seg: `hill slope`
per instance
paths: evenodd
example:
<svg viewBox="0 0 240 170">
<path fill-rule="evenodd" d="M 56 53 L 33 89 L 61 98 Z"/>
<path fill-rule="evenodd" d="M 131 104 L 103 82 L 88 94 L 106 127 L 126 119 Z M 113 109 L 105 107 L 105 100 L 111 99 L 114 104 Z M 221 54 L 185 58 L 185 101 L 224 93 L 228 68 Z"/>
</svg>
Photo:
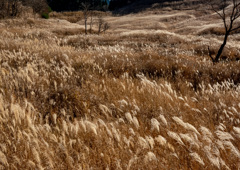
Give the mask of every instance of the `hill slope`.
<svg viewBox="0 0 240 170">
<path fill-rule="evenodd" d="M 136 1 L 126 6 L 121 8 L 114 11 L 115 14 L 123 14 L 136 13 L 147 10 L 152 10 L 161 8 L 170 8 L 176 10 L 180 10 L 195 9 L 201 7 L 201 8 L 205 6 L 204 4 L 208 3 L 207 1 L 199 0 L 184 0 L 186 1 L 180 0 L 140 0 L 138 1 Z"/>
<path fill-rule="evenodd" d="M 221 34 L 223 26 L 221 19 L 214 12 L 201 16 L 201 11 L 191 10 L 161 10 L 161 15 L 148 12 L 118 16 L 104 16 L 111 28 L 102 34 L 84 34 L 84 20 L 77 23 L 71 23 L 65 20 L 52 18 L 48 20 L 34 18 L 12 19 L 0 20 L 0 153 L 0 169 L 113 169 L 240 169 L 240 150 L 240 62 L 238 62 L 240 54 L 240 34 L 231 35 L 224 53 L 230 59 L 213 65 L 208 54 L 207 47 L 211 46 L 211 50 L 217 49 L 224 38 Z M 67 19 L 70 14 L 76 17 L 78 13 L 63 13 Z M 96 24 L 92 29 L 97 30 Z"/>
</svg>

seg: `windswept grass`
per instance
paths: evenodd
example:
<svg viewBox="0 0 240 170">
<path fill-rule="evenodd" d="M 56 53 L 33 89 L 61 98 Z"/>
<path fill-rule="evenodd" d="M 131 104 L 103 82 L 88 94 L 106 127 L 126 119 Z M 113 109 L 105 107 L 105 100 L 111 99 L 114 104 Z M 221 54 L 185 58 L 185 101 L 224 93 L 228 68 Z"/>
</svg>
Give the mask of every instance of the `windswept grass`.
<svg viewBox="0 0 240 170">
<path fill-rule="evenodd" d="M 180 23 L 174 22 L 172 26 L 166 20 L 167 29 L 142 31 L 137 28 L 132 31 L 119 33 L 121 30 L 111 30 L 105 34 L 84 36 L 81 27 L 66 21 L 54 19 L 46 20 L 35 19 L 21 20 L 1 20 L 0 37 L 0 169 L 240 169 L 240 152 L 240 92 L 239 49 L 235 45 L 238 35 L 230 41 L 228 48 L 225 53 L 229 60 L 215 65 L 211 63 L 206 48 L 213 40 L 217 44 L 212 50 L 216 48 L 221 39 L 221 35 L 198 34 L 200 29 L 190 35 L 181 32 L 184 19 L 180 18 Z M 107 20 L 111 23 L 114 18 L 110 16 Z M 190 20 L 194 23 L 195 19 L 191 17 L 185 17 Z"/>
</svg>

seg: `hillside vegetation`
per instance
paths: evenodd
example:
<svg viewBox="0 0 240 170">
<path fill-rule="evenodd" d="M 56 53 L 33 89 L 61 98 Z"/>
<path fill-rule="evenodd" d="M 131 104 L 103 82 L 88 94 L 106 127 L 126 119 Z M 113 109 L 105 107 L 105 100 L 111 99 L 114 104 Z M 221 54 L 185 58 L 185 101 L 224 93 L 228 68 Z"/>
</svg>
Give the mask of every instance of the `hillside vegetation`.
<svg viewBox="0 0 240 170">
<path fill-rule="evenodd" d="M 115 7 L 116 9 L 112 12 L 115 14 L 119 14 L 123 15 L 125 14 L 136 13 L 144 11 L 154 11 L 156 12 L 160 10 L 172 10 L 170 9 L 179 10 L 193 10 L 191 9 L 202 10 L 210 7 L 207 4 L 210 2 L 203 0 L 132 0 L 134 1 L 129 1 L 127 2 L 132 2 L 125 5 L 126 6 Z M 118 4 L 117 2 L 121 1 L 121 0 L 115 0 L 111 1 L 114 2 L 116 1 L 116 4 Z M 111 10 L 111 3 L 109 7 Z"/>
<path fill-rule="evenodd" d="M 240 61 L 239 34 L 232 34 L 220 63 L 213 65 L 208 55 L 207 47 L 210 46 L 213 53 L 217 50 L 222 41 L 223 35 L 222 23 L 216 14 L 192 10 L 162 11 L 157 13 L 149 11 L 141 13 L 115 17 L 108 15 L 103 18 L 110 24 L 110 29 L 104 34 L 91 34 L 85 35 L 83 21 L 73 23 L 69 22 L 77 13 L 55 14 L 55 18 L 47 20 L 27 18 L 21 19 L 6 19 L 0 21 L 0 157 L 0 169 L 234 169 L 240 169 L 240 153 Z M 63 14 L 66 20 L 56 18 Z"/>
</svg>

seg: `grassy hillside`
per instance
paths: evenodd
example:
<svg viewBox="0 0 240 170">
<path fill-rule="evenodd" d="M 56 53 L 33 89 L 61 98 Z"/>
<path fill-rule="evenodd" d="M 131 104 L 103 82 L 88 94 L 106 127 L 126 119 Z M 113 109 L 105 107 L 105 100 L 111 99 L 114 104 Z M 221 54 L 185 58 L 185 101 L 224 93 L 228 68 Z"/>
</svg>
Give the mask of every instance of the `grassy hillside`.
<svg viewBox="0 0 240 170">
<path fill-rule="evenodd" d="M 55 18 L 46 20 L 36 18 L 8 19 L 0 21 L 0 155 L 0 169 L 234 169 L 240 169 L 240 90 L 239 33 L 231 36 L 224 52 L 223 58 L 220 63 L 213 65 L 208 55 L 207 47 L 210 46 L 214 54 L 223 40 L 222 22 L 215 13 L 206 14 L 195 10 L 182 10 L 174 11 L 167 11 L 159 11 L 160 15 L 149 12 L 120 16 L 113 16 L 107 15 L 103 18 L 110 24 L 110 29 L 104 34 L 92 34 L 84 35 L 84 28 L 83 21 L 72 23 L 68 21 L 77 15 L 81 17 L 81 13 L 69 13 L 55 14 Z"/>
<path fill-rule="evenodd" d="M 112 12 L 115 14 L 125 14 L 136 13 L 146 11 L 156 11 L 154 12 L 161 10 L 190 10 L 195 9 L 199 10 L 202 9 L 206 9 L 208 1 L 198 0 L 155 0 L 138 0 L 134 2 L 129 4 L 124 7 L 121 8 L 114 11 Z"/>
</svg>

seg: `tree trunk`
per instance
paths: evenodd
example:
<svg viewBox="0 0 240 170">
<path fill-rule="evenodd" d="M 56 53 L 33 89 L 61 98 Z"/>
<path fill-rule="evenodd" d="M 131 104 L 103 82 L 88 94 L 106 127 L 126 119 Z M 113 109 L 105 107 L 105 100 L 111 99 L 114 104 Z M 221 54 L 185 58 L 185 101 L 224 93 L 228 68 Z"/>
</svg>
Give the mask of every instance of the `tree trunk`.
<svg viewBox="0 0 240 170">
<path fill-rule="evenodd" d="M 218 51 L 218 52 L 214 60 L 214 62 L 218 62 L 222 53 L 225 46 L 227 42 L 228 37 L 230 33 L 228 30 L 225 35 L 223 43 Z"/>
<path fill-rule="evenodd" d="M 100 34 L 101 30 L 101 24 L 99 24 L 98 29 L 98 36 Z"/>
<path fill-rule="evenodd" d="M 85 19 L 85 34 L 87 34 L 87 19 Z"/>
</svg>

